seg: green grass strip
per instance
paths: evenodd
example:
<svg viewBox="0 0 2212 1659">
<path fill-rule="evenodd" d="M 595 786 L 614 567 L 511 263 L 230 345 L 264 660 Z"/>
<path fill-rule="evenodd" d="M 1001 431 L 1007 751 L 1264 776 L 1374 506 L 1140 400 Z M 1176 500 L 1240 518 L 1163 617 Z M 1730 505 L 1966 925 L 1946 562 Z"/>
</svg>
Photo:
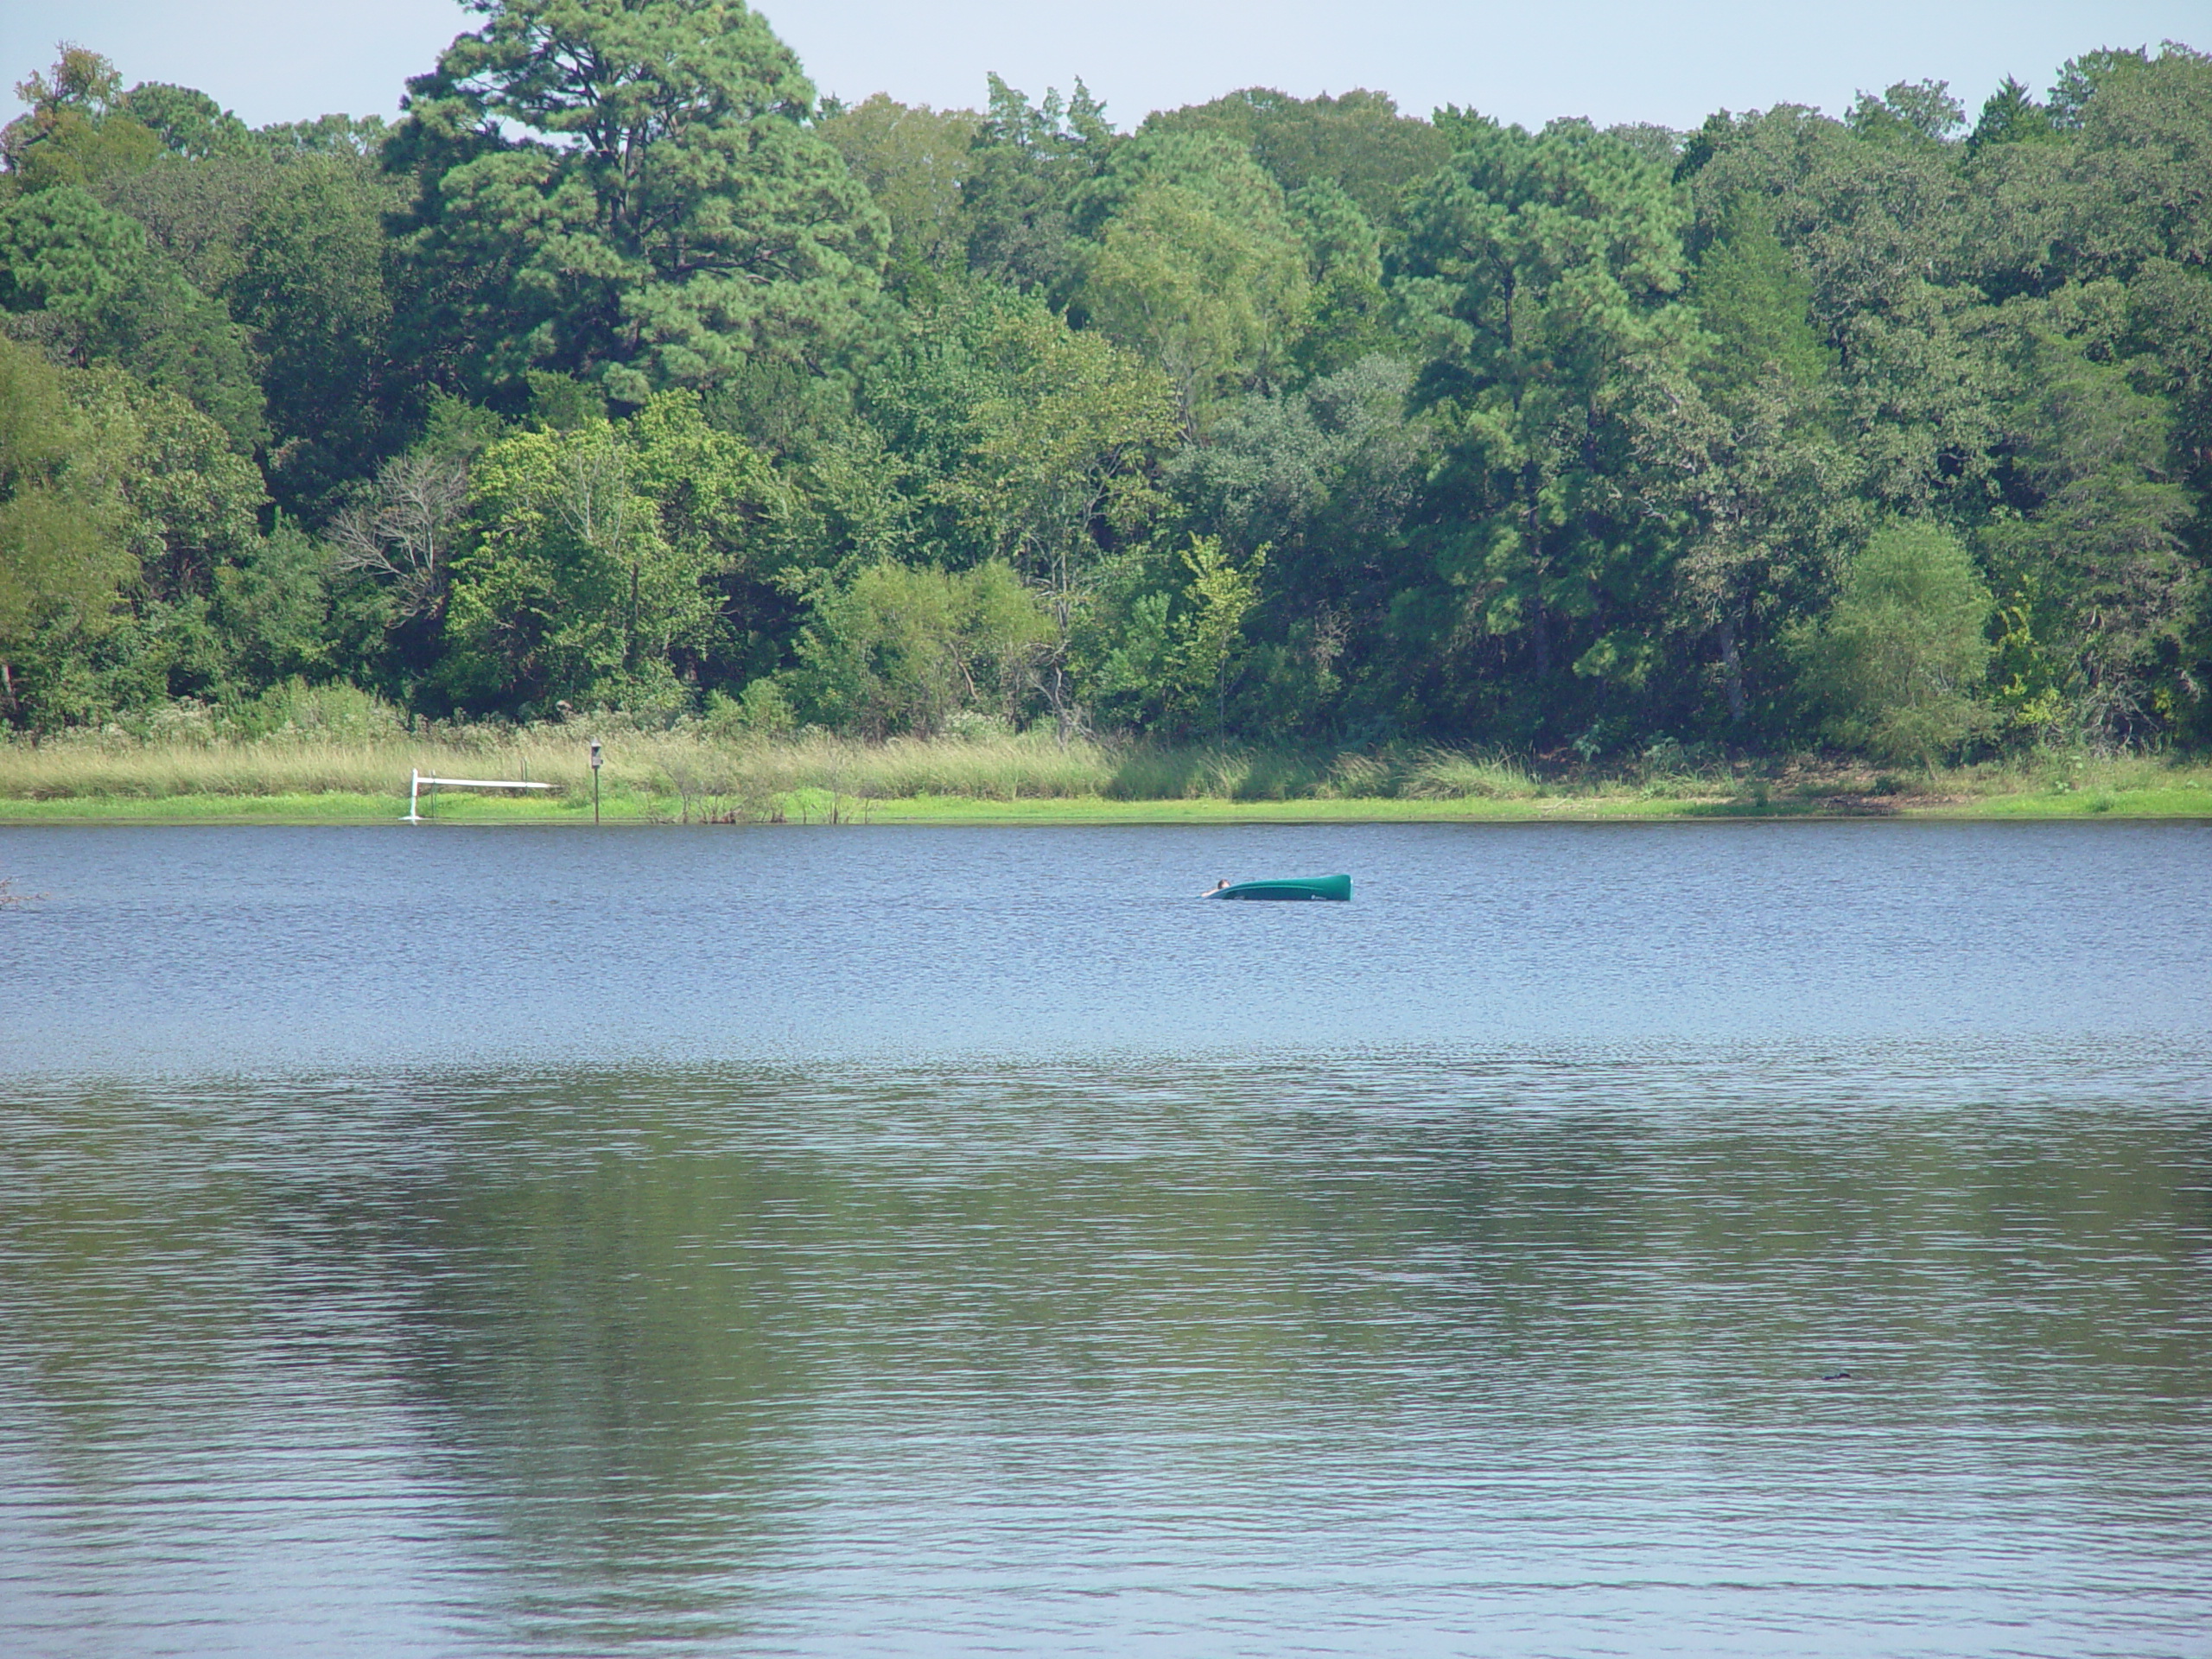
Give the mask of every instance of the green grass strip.
<svg viewBox="0 0 2212 1659">
<path fill-rule="evenodd" d="M 2195 785 L 2026 792 L 1932 802 L 1742 797 L 1657 798 L 1629 791 L 1501 799 L 1440 800 L 1368 798 L 1240 801 L 1219 798 L 1122 800 L 1094 796 L 997 800 L 943 794 L 871 800 L 804 788 L 741 810 L 726 802 L 625 791 L 602 800 L 601 818 L 607 824 L 772 821 L 777 812 L 788 825 L 1461 822 L 1500 823 L 1900 818 L 1937 820 L 2212 820 L 2212 786 Z M 327 791 L 263 796 L 195 793 L 30 799 L 0 798 L 0 823 L 399 823 L 407 808 L 404 797 Z M 442 791 L 429 808 L 430 824 L 592 824 L 590 798 L 517 798 Z"/>
</svg>

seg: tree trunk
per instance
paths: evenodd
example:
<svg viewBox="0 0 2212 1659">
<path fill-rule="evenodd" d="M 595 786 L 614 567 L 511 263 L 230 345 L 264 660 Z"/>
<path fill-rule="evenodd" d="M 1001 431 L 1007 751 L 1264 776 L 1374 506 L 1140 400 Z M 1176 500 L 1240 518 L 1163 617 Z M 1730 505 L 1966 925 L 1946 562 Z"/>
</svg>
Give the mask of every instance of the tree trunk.
<svg viewBox="0 0 2212 1659">
<path fill-rule="evenodd" d="M 1548 617 L 1541 594 L 1546 561 L 1540 501 L 1541 479 L 1533 465 L 1524 469 L 1520 483 L 1525 505 L 1522 514 L 1528 537 L 1529 562 L 1535 590 L 1530 604 L 1529 622 L 1535 677 L 1540 687 L 1550 677 L 1552 654 Z"/>
<path fill-rule="evenodd" d="M 1739 726 L 1745 717 L 1747 706 L 1738 644 L 1732 619 L 1723 619 L 1719 626 L 1719 640 L 1725 675 L 1726 692 L 1731 724 Z"/>
</svg>

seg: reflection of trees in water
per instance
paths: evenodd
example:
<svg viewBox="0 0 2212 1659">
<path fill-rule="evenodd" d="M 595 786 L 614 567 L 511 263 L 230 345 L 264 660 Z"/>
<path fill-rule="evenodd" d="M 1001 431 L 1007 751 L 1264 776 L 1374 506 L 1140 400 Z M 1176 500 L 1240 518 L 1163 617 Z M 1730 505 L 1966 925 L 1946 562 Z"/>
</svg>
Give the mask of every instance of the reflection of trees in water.
<svg viewBox="0 0 2212 1659">
<path fill-rule="evenodd" d="M 448 1479 L 469 1494 L 498 1528 L 511 1617 L 580 1637 L 599 1624 L 698 1640 L 724 1633 L 725 1605 L 783 1536 L 810 1389 L 801 1348 L 779 1326 L 782 1272 L 776 1218 L 783 1181 L 735 1158 L 714 1155 L 662 1131 L 651 1082 L 615 1080 L 507 1094 L 467 1091 L 458 1134 L 443 1128 L 444 1091 L 423 1098 L 421 1126 L 446 1154 L 421 1177 L 394 1168 L 374 1207 L 382 1247 L 378 1269 L 392 1300 L 394 1355 Z"/>
<path fill-rule="evenodd" d="M 1230 1511 L 1351 1529 L 1447 1489 L 1501 1527 L 1522 1524 L 1504 1472 L 1539 1471 L 1590 1512 L 1630 1531 L 1699 1493 L 1718 1459 L 1751 1513 L 1807 1499 L 1804 1458 L 1842 1433 L 1863 1457 L 1929 1460 L 1930 1443 L 2032 1447 L 2037 1478 L 2089 1497 L 2110 1478 L 2076 1431 L 2171 1470 L 2172 1432 L 2204 1406 L 2201 1116 L 2125 1090 L 2107 1107 L 2021 1095 L 2018 1077 L 1857 1080 L 1815 1063 L 1755 1057 L 1712 1062 L 1285 1065 L 861 1075 L 609 1074 L 535 1080 L 429 1077 L 388 1094 L 350 1085 L 170 1101 L 84 1095 L 45 1109 L 22 1201 L 1 1218 L 0 1347 L 37 1358 L 39 1408 L 64 1430 L 56 1455 L 96 1482 L 103 1440 L 175 1404 L 250 1440 L 255 1407 L 319 1378 L 359 1442 L 427 1446 L 429 1503 L 472 1514 L 467 1597 L 524 1630 L 569 1641 L 728 1637 L 791 1606 L 794 1579 L 833 1565 L 905 1594 L 956 1551 L 1058 1548 L 1084 1516 L 1106 1557 L 1141 1529 L 1197 1549 Z M 2152 1525 L 2123 1491 L 2101 1525 Z M 1616 1492 L 1603 1467 L 1645 1471 Z"/>
</svg>

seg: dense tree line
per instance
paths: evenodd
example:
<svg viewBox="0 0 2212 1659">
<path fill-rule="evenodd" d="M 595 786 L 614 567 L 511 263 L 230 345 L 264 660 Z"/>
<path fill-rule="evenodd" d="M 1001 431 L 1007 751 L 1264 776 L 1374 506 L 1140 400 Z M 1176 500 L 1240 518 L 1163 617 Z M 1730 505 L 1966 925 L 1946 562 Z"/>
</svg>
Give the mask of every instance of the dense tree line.
<svg viewBox="0 0 2212 1659">
<path fill-rule="evenodd" d="M 1035 102 L 993 77 L 982 111 L 823 102 L 763 17 L 734 0 L 479 0 L 481 22 L 412 82 L 397 124 L 335 117 L 252 130 L 190 88 L 122 84 L 106 60 L 75 47 L 17 90 L 30 109 L 0 137 L 0 719 L 28 733 L 139 718 L 182 699 L 243 708 L 288 684 L 351 683 L 416 713 L 540 719 L 597 705 L 770 730 L 810 721 L 873 736 L 1003 723 L 1322 745 L 1419 739 L 1595 755 L 1669 742 L 1753 753 L 1816 744 L 1927 760 L 2007 744 L 2200 742 L 2211 734 L 2212 59 L 2179 45 L 2079 57 L 2042 98 L 2009 79 L 1972 118 L 1942 83 L 1900 83 L 1834 118 L 1802 106 L 1714 115 L 1694 133 L 1559 120 L 1534 134 L 1452 106 L 1419 120 L 1371 92 L 1302 100 L 1254 88 L 1117 130 L 1084 86 Z"/>
</svg>

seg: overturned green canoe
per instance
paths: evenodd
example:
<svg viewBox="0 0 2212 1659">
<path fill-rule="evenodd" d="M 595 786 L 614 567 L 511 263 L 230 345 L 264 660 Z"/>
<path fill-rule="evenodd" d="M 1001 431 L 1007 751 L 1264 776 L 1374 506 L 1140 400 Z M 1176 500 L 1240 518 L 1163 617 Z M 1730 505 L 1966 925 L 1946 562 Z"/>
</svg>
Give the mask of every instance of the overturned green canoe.
<svg viewBox="0 0 2212 1659">
<path fill-rule="evenodd" d="M 1302 901 L 1306 900 L 1350 901 L 1351 895 L 1351 882 L 1349 874 L 1337 874 L 1320 877 L 1254 881 L 1218 887 L 1207 896 L 1225 899 Z"/>
</svg>

